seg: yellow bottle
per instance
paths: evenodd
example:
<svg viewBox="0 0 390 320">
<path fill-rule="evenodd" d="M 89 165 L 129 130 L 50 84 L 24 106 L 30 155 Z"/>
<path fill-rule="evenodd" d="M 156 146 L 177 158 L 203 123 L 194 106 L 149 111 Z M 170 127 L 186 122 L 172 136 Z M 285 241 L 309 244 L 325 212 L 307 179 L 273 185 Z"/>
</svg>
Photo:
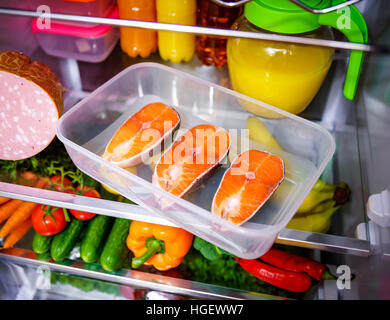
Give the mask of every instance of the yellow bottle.
<svg viewBox="0 0 390 320">
<path fill-rule="evenodd" d="M 169 60 L 173 63 L 188 62 L 192 59 L 195 51 L 195 35 L 193 34 L 165 31 L 158 31 L 158 47 L 160 55 L 163 60 Z M 196 0 L 156 0 L 157 16 L 157 22 L 176 24 L 196 25 Z"/>
</svg>

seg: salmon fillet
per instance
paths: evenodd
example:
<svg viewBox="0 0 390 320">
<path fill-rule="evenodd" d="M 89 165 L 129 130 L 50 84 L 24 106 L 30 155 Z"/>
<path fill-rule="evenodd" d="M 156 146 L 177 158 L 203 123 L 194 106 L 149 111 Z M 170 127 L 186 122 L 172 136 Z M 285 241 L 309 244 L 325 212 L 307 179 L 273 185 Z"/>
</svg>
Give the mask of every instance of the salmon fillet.
<svg viewBox="0 0 390 320">
<path fill-rule="evenodd" d="M 230 137 L 228 133 L 225 129 L 211 125 L 198 125 L 188 130 L 178 139 L 173 144 L 162 156 L 157 163 L 154 172 L 153 179 L 153 183 L 162 189 L 180 197 L 184 195 L 197 182 L 207 173 L 222 161 L 229 149 L 230 145 Z"/>
<path fill-rule="evenodd" d="M 152 103 L 147 105 L 129 118 L 116 132 L 108 144 L 104 153 L 103 158 L 122 167 L 132 166 L 142 162 L 142 155 L 146 154 L 164 140 L 179 124 L 180 118 L 177 112 L 173 109 L 161 103 Z"/>
<path fill-rule="evenodd" d="M 213 200 L 212 207 L 212 213 L 217 216 L 237 224 L 241 224 L 251 218 L 269 198 L 277 188 L 284 178 L 284 164 L 281 158 L 275 155 L 269 153 L 256 150 L 248 150 L 238 155 L 232 163 L 230 167 L 225 173 Z"/>
</svg>

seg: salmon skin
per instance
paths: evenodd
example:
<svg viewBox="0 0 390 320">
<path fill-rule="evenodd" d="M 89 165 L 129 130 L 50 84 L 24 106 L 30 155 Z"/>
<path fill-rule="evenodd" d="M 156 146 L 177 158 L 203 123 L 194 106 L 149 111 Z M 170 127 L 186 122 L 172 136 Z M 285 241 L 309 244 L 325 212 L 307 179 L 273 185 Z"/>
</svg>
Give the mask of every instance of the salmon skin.
<svg viewBox="0 0 390 320">
<path fill-rule="evenodd" d="M 180 123 L 180 119 L 179 115 L 173 108 L 169 107 L 162 103 L 157 102 L 146 105 L 140 110 L 129 118 L 116 132 L 108 144 L 103 155 L 104 159 L 123 168 L 137 165 L 146 160 L 150 157 L 153 150 L 165 142 L 173 133 Z"/>
<path fill-rule="evenodd" d="M 266 152 L 255 150 L 248 150 L 238 155 L 233 161 L 231 165 L 224 175 L 212 202 L 212 213 L 217 216 L 239 225 L 250 219 L 270 197 L 284 179 L 284 164 L 282 159 L 275 155 Z"/>
<path fill-rule="evenodd" d="M 229 133 L 223 128 L 212 125 L 205 124 L 196 126 L 190 129 L 177 139 L 165 153 L 161 157 L 156 164 L 152 180 L 153 184 L 164 190 L 169 192 L 176 196 L 181 197 L 195 186 L 199 181 L 203 177 L 220 163 L 228 153 L 231 144 Z"/>
</svg>

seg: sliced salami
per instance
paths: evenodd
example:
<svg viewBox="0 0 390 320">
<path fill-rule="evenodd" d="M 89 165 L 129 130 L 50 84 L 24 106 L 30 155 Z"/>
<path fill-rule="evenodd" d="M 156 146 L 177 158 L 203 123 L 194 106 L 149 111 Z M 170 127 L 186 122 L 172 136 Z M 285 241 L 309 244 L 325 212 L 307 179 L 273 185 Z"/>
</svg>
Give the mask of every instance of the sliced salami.
<svg viewBox="0 0 390 320">
<path fill-rule="evenodd" d="M 64 89 L 54 73 L 48 66 L 36 61 L 32 62 L 29 57 L 17 52 L 0 52 L 0 159 L 5 160 L 16 160 L 25 159 L 35 155 L 47 147 L 55 136 L 56 123 L 63 111 L 63 101 L 62 97 Z"/>
</svg>

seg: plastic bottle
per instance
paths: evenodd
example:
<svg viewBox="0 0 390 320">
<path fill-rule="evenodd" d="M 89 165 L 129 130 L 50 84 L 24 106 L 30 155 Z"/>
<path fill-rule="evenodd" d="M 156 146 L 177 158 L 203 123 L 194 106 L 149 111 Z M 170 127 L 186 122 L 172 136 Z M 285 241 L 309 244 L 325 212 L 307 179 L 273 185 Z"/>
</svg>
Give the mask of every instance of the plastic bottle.
<svg viewBox="0 0 390 320">
<path fill-rule="evenodd" d="M 157 32 L 153 30 L 149 30 L 137 28 L 125 27 L 120 27 L 120 42 L 122 50 L 127 53 L 130 57 L 134 58 L 138 56 L 145 58 L 157 50 Z M 147 0 L 118 0 L 119 14 L 120 18 L 125 19 L 147 21 L 156 21 L 156 14 L 155 1 Z"/>
<path fill-rule="evenodd" d="M 211 27 L 229 29 L 242 12 L 242 6 L 230 8 L 220 6 L 209 0 L 197 0 L 197 25 L 204 27 Z M 204 65 L 212 65 L 218 68 L 223 67 L 227 61 L 227 55 L 226 53 L 227 37 L 215 37 L 204 35 L 196 36 L 196 52 L 199 59 Z"/>
<path fill-rule="evenodd" d="M 158 46 L 160 55 L 163 60 L 169 60 L 174 63 L 189 62 L 193 57 L 195 50 L 195 35 L 193 34 L 167 31 L 158 31 Z M 165 23 L 192 25 L 196 25 L 196 0 L 156 0 L 157 14 L 157 22 Z"/>
</svg>

